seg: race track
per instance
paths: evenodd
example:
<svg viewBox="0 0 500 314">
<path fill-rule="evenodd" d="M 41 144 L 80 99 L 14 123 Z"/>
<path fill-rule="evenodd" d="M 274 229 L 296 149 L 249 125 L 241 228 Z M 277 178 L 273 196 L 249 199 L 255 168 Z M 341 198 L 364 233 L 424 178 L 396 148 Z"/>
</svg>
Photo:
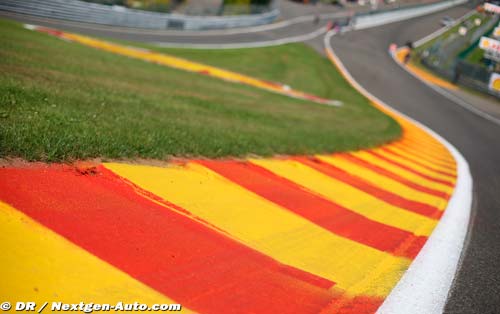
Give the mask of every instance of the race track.
<svg viewBox="0 0 500 314">
<path fill-rule="evenodd" d="M 497 313 L 500 305 L 500 274 L 498 268 L 500 257 L 500 201 L 497 194 L 500 189 L 500 144 L 498 138 L 500 134 L 500 127 L 464 109 L 431 89 L 407 73 L 395 63 L 386 51 L 391 42 L 401 45 L 410 40 L 414 41 L 423 37 L 439 27 L 439 21 L 445 14 L 456 18 L 471 9 L 464 7 L 458 7 L 444 12 L 372 29 L 354 32 L 332 38 L 332 45 L 334 50 L 355 79 L 369 91 L 382 100 L 426 125 L 448 140 L 462 153 L 469 163 L 474 181 L 474 203 L 470 230 L 459 270 L 446 307 L 446 313 L 460 314 L 481 313 Z"/>
<path fill-rule="evenodd" d="M 457 276 L 449 296 L 445 312 L 456 314 L 482 313 L 487 314 L 499 313 L 500 303 L 500 272 L 497 266 L 500 259 L 500 199 L 498 195 L 500 188 L 500 127 L 466 110 L 428 87 L 405 71 L 395 63 L 387 51 L 391 43 L 402 45 L 409 41 L 415 41 L 439 28 L 439 20 L 446 15 L 456 18 L 469 11 L 471 7 L 461 6 L 440 13 L 366 30 L 347 33 L 341 36 L 333 36 L 332 47 L 347 69 L 359 83 L 371 93 L 386 103 L 426 125 L 454 145 L 464 156 L 469 163 L 474 181 L 474 199 L 469 234 Z M 180 36 L 167 33 L 156 33 L 146 34 L 134 32 L 96 29 L 69 23 L 17 16 L 16 20 L 92 35 L 134 41 L 214 44 L 243 43 L 272 40 L 311 33 L 323 26 L 326 20 L 317 25 L 309 21 L 292 25 L 288 27 L 242 34 L 203 36 L 194 35 Z M 319 50 L 323 48 L 323 39 L 321 35 L 309 43 Z"/>
</svg>

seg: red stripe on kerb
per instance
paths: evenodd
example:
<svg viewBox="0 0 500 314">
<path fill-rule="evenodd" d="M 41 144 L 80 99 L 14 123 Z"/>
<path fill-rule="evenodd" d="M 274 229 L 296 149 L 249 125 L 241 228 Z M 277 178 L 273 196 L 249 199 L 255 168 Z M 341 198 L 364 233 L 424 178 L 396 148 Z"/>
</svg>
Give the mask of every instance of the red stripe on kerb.
<svg viewBox="0 0 500 314">
<path fill-rule="evenodd" d="M 281 83 L 265 80 L 261 80 L 261 82 L 265 83 L 265 84 L 274 88 L 282 88 L 280 89 L 284 88 L 285 85 Z"/>
<path fill-rule="evenodd" d="M 392 179 L 418 191 L 424 192 L 436 196 L 441 197 L 446 200 L 451 196 L 446 193 L 439 191 L 423 186 L 417 184 L 385 169 L 378 166 L 372 164 L 366 161 L 356 157 L 350 154 L 336 154 L 335 157 L 339 157 L 344 158 L 350 161 L 373 171 L 388 178 Z"/>
<path fill-rule="evenodd" d="M 6 168 L 0 169 L 0 198 L 39 222 L 100 258 L 187 307 L 202 313 L 219 313 L 223 311 L 235 313 L 316 313 L 333 299 L 332 293 L 324 284 L 326 280 L 282 264 L 186 217 L 138 195 L 130 185 L 109 171 L 100 166 L 93 175 L 83 175 L 66 166 L 49 166 L 36 169 L 18 169 Z"/>
<path fill-rule="evenodd" d="M 318 159 L 314 158 L 295 158 L 299 161 L 327 175 L 337 179 L 359 189 L 384 201 L 395 206 L 432 218 L 438 219 L 442 216 L 442 212 L 438 208 L 419 202 L 406 199 L 398 195 L 375 186 L 359 177 L 358 177 L 347 172 L 330 164 L 325 163 Z"/>
<path fill-rule="evenodd" d="M 309 100 L 321 102 L 325 102 L 329 101 L 327 99 L 316 96 L 315 95 L 307 94 L 303 93 L 305 94 L 302 94 L 303 97 Z"/>
<path fill-rule="evenodd" d="M 350 298 L 344 297 L 324 308 L 319 314 L 371 314 L 376 313 L 377 309 L 381 306 L 384 300 L 380 298 L 361 296 Z"/>
<path fill-rule="evenodd" d="M 440 163 L 451 166 L 455 166 L 455 161 L 442 153 L 435 153 L 423 148 L 416 147 L 415 145 L 403 141 L 392 144 L 395 146 L 409 153 L 429 161 L 434 162 Z"/>
<path fill-rule="evenodd" d="M 437 157 L 430 156 L 429 154 L 424 154 L 410 146 L 406 146 L 400 143 L 396 143 L 391 145 L 409 154 L 413 155 L 418 156 L 419 159 L 422 159 L 440 166 L 448 167 L 453 170 L 457 169 L 456 168 L 456 165 L 454 161 L 445 160 L 441 158 Z"/>
<path fill-rule="evenodd" d="M 421 162 L 413 158 L 408 157 L 398 153 L 387 147 L 382 147 L 381 149 L 385 152 L 398 157 L 404 159 L 427 169 L 436 173 L 448 176 L 452 178 L 456 178 L 456 176 L 454 173 L 455 169 L 450 169 L 450 167 L 444 167 L 446 166 L 441 167 L 446 169 L 450 171 L 450 172 L 437 169 Z"/>
<path fill-rule="evenodd" d="M 389 253 L 410 258 L 414 258 L 428 238 L 421 236 L 416 236 L 409 232 L 373 221 L 308 191 L 299 185 L 276 175 L 269 171 L 256 165 L 247 162 L 231 161 L 213 161 L 201 160 L 197 162 L 220 174 L 235 183 L 285 208 L 338 235 Z"/>
<path fill-rule="evenodd" d="M 61 31 L 53 29 L 40 26 L 37 26 L 35 29 L 40 32 L 41 32 L 54 36 L 62 38 L 65 33 Z"/>
<path fill-rule="evenodd" d="M 394 165 L 398 167 L 414 174 L 421 177 L 422 178 L 451 187 L 454 187 L 454 183 L 444 180 L 435 178 L 428 175 L 422 173 L 413 169 L 412 168 L 393 160 L 372 151 L 365 151 L 369 154 Z"/>
</svg>

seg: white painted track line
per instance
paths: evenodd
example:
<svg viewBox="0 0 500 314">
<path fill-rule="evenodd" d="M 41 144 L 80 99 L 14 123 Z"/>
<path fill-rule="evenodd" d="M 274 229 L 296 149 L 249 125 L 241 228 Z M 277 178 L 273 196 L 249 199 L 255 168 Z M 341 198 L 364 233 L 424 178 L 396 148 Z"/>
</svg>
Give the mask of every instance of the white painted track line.
<svg viewBox="0 0 500 314">
<path fill-rule="evenodd" d="M 306 34 L 265 41 L 259 41 L 243 43 L 212 44 L 179 43 L 170 43 L 162 42 L 150 43 L 160 47 L 177 48 L 204 49 L 231 49 L 254 48 L 276 46 L 291 43 L 301 42 L 313 39 L 323 34 L 328 30 L 326 26 L 318 29 L 312 32 Z"/>
</svg>

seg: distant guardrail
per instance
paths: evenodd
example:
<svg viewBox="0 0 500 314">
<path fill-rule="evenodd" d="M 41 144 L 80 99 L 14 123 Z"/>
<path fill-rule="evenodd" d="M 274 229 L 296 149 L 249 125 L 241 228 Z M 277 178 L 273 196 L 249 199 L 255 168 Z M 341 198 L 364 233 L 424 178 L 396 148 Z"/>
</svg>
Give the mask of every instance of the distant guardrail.
<svg viewBox="0 0 500 314">
<path fill-rule="evenodd" d="M 442 1 L 430 4 L 421 4 L 413 6 L 408 6 L 387 10 L 356 14 L 352 24 L 352 29 L 361 29 L 373 27 L 404 20 L 428 14 L 439 11 L 461 4 L 468 2 L 468 0 L 448 0 L 446 1 Z"/>
<path fill-rule="evenodd" d="M 75 0 L 0 0 L 0 10 L 37 16 L 81 22 L 136 28 L 153 29 L 175 29 L 194 30 L 217 29 L 254 26 L 271 23 L 279 16 L 279 11 L 276 6 L 272 6 L 270 11 L 264 13 L 247 15 L 227 16 L 193 16 L 177 14 L 170 14 L 138 10 L 117 6 L 111 6 Z"/>
</svg>

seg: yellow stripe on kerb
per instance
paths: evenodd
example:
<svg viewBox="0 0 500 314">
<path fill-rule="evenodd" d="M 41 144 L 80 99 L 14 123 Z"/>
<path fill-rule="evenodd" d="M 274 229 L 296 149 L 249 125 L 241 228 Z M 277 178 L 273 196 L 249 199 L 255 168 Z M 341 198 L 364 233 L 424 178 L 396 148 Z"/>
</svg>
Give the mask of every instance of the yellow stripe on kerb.
<svg viewBox="0 0 500 314">
<path fill-rule="evenodd" d="M 53 232 L 7 204 L 0 202 L 0 245 L 2 249 L 2 256 L 0 260 L 0 276 L 3 282 L 0 286 L 1 301 L 9 301 L 13 303 L 20 301 L 35 301 L 40 307 L 45 301 L 50 302 L 45 312 L 50 312 L 50 306 L 52 301 L 67 303 L 78 303 L 82 301 L 86 303 L 115 304 L 120 301 L 124 303 L 132 303 L 137 302 L 150 305 L 157 304 L 168 304 L 177 303 L 131 277 Z M 182 313 L 194 313 L 187 309 L 183 309 Z"/>
<path fill-rule="evenodd" d="M 386 147 L 389 148 L 394 152 L 410 160 L 416 160 L 422 164 L 426 165 L 435 169 L 441 169 L 448 172 L 454 174 L 452 175 L 456 176 L 456 169 L 453 164 L 446 164 L 443 162 L 436 162 L 438 161 L 431 162 L 430 160 L 423 158 L 418 158 L 421 157 L 407 152 L 399 148 L 394 145 L 390 145 Z"/>
<path fill-rule="evenodd" d="M 375 221 L 404 230 L 411 232 L 417 235 L 429 236 L 436 225 L 437 221 L 432 219 L 400 208 L 385 202 L 373 196 L 350 185 L 321 173 L 307 166 L 292 160 L 283 160 L 251 159 L 252 163 L 259 165 L 278 175 L 294 182 L 304 187 L 329 199 L 338 204 Z"/>
<path fill-rule="evenodd" d="M 421 166 L 411 161 L 392 154 L 386 152 L 380 149 L 374 149 L 373 151 L 388 159 L 403 165 L 405 165 L 413 169 L 418 172 L 431 177 L 435 179 L 448 181 L 449 182 L 455 183 L 456 178 L 451 175 L 443 174 L 437 172 Z"/>
<path fill-rule="evenodd" d="M 406 143 L 395 143 L 388 147 L 397 148 L 404 151 L 413 156 L 415 156 L 420 159 L 424 159 L 430 161 L 428 162 L 442 164 L 449 166 L 456 166 L 455 161 L 450 159 L 442 154 L 433 154 L 426 150 L 423 150 L 417 147 L 405 144 Z"/>
<path fill-rule="evenodd" d="M 443 158 L 449 161 L 454 161 L 454 159 L 445 148 L 441 145 L 430 143 L 422 143 L 417 140 L 421 136 L 417 136 L 416 139 L 411 139 L 413 138 L 406 135 L 404 141 L 406 145 L 410 146 L 414 149 L 418 150 L 422 154 L 426 155 L 428 154 L 436 156 Z"/>
<path fill-rule="evenodd" d="M 409 265 L 410 261 L 405 258 L 397 257 L 336 235 L 285 209 L 245 189 L 198 164 L 192 163 L 182 166 L 157 167 L 108 163 L 105 167 L 141 187 L 179 206 L 229 234 L 242 243 L 271 257 L 280 262 L 330 280 L 336 283 L 335 287 L 345 290 L 349 293 L 373 296 L 386 296 L 399 279 L 402 273 Z"/>
<path fill-rule="evenodd" d="M 370 163 L 386 169 L 387 170 L 402 177 L 420 185 L 428 187 L 448 194 L 452 194 L 453 188 L 440 183 L 429 180 L 388 162 L 374 156 L 366 152 L 361 151 L 350 153 L 353 155 Z"/>
<path fill-rule="evenodd" d="M 213 77 L 229 81 L 237 82 L 274 92 L 310 101 L 315 101 L 321 103 L 327 103 L 331 101 L 309 95 L 300 91 L 286 88 L 280 84 L 274 84 L 242 74 L 195 62 L 184 59 L 137 48 L 124 46 L 88 37 L 70 33 L 64 33 L 62 37 L 79 43 L 110 52 L 155 63 L 166 66 L 187 71 L 199 73 L 204 73 Z"/>
<path fill-rule="evenodd" d="M 410 63 L 407 66 L 408 69 L 423 80 L 441 87 L 452 90 L 458 90 L 458 87 L 455 85 L 438 77 L 437 76 Z"/>
<path fill-rule="evenodd" d="M 359 177 L 376 186 L 383 188 L 383 189 L 394 193 L 409 200 L 420 202 L 432 206 L 436 207 L 441 210 L 445 209 L 447 204 L 447 200 L 443 198 L 425 193 L 411 188 L 397 181 L 387 177 L 367 168 L 360 166 L 345 159 L 332 156 L 317 155 L 316 157 L 322 161 L 337 167 L 349 173 Z"/>
</svg>

